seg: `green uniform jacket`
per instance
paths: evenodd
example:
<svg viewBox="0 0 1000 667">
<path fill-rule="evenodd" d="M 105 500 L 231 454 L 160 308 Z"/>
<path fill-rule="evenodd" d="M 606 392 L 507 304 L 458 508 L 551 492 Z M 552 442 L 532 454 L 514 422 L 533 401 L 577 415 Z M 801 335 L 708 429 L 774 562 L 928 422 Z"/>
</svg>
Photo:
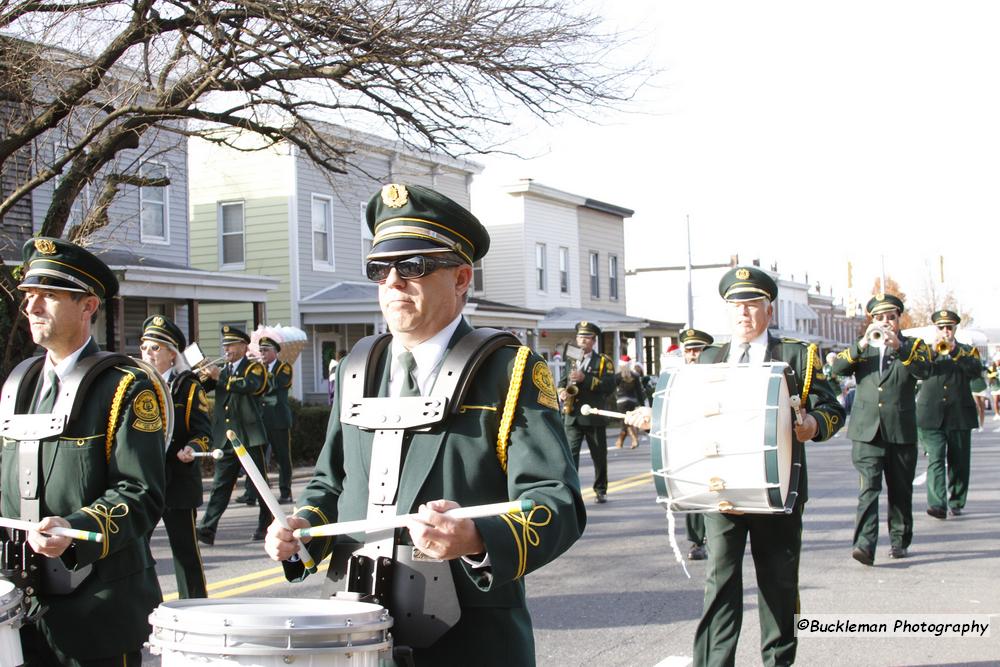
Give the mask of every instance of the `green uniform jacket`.
<svg viewBox="0 0 1000 667">
<path fill-rule="evenodd" d="M 235 373 L 230 374 L 230 365 L 223 368 L 217 381 L 208 380 L 203 384 L 206 392 L 214 392 L 215 400 L 212 436 L 215 448 L 232 447 L 225 432 L 229 429 L 233 429 L 246 447 L 263 446 L 267 444 L 267 437 L 260 411 L 259 398 L 266 388 L 266 371 L 261 363 L 244 358 L 239 363 Z"/>
<path fill-rule="evenodd" d="M 142 370 L 131 366 L 106 369 L 89 387 L 88 396 L 77 419 L 69 423 L 60 437 L 43 441 L 42 472 L 43 483 L 40 516 L 62 516 L 74 528 L 103 534 L 103 543 L 74 541 L 61 557 L 70 570 L 92 564 L 94 569 L 75 591 L 66 595 L 40 595 L 32 601 L 31 612 L 45 609 L 36 624 L 51 645 L 79 660 L 106 657 L 140 649 L 150 633 L 147 617 L 162 599 L 147 538 L 161 517 L 164 506 L 164 442 L 161 406 L 170 399 L 158 396 L 159 390 Z M 0 466 L 2 516 L 19 519 L 18 466 L 19 442 L 4 438 Z M 100 351 L 92 339 L 81 355 L 81 359 Z M 29 405 L 34 388 L 24 390 Z"/>
<path fill-rule="evenodd" d="M 848 432 L 849 439 L 861 442 L 872 442 L 880 432 L 882 441 L 896 443 L 913 443 L 917 442 L 915 404 L 915 389 L 917 381 L 929 377 L 931 370 L 928 347 L 921 339 L 900 336 L 900 347 L 889 359 L 888 366 L 879 374 L 879 350 L 868 345 L 862 353 L 856 342 L 838 354 L 833 366 L 833 373 L 841 378 L 854 374 L 856 381 L 856 389 Z"/>
<path fill-rule="evenodd" d="M 768 334 L 767 352 L 764 361 L 782 361 L 789 365 L 794 374 L 794 386 L 789 385 L 789 394 L 803 397 L 803 412 L 812 415 L 818 423 L 818 432 L 813 441 L 818 442 L 828 440 L 842 427 L 845 419 L 845 411 L 837 399 L 838 392 L 835 386 L 823 373 L 815 346 L 798 340 L 785 338 L 779 339 Z M 808 500 L 807 465 L 804 445 L 795 437 L 793 428 L 792 434 L 793 446 L 800 450 L 801 468 L 798 489 L 797 503 L 804 503 Z M 698 363 L 727 363 L 730 351 L 730 343 L 721 346 L 706 348 L 699 357 Z"/>
<path fill-rule="evenodd" d="M 936 355 L 931 364 L 931 375 L 919 384 L 916 402 L 917 426 L 924 429 L 949 430 L 973 429 L 978 427 L 978 414 L 970 387 L 971 381 L 981 376 L 982 366 L 978 350 L 971 346 L 957 343 L 953 355 L 948 356 Z"/>
<path fill-rule="evenodd" d="M 189 371 L 184 371 L 179 374 L 172 374 L 170 381 L 175 416 L 171 443 L 166 452 L 166 507 L 173 509 L 195 509 L 203 503 L 203 490 L 200 459 L 186 464 L 177 458 L 177 453 L 189 444 L 196 452 L 207 452 L 211 447 L 212 429 L 206 394 L 194 374 Z"/>
<path fill-rule="evenodd" d="M 580 413 L 580 408 L 586 404 L 599 409 L 617 409 L 610 404 L 610 399 L 614 393 L 616 384 L 614 362 L 606 355 L 593 352 L 588 367 L 579 369 L 583 372 L 585 377 L 578 385 L 579 391 L 574 400 L 572 411 L 563 417 L 566 424 L 584 426 L 604 425 L 608 424 L 608 418 L 596 415 L 589 415 L 585 416 Z M 563 375 L 559 385 L 562 388 L 567 386 L 571 363 L 567 360 Z"/>
<path fill-rule="evenodd" d="M 570 547 L 584 531 L 586 516 L 577 474 L 556 408 L 556 389 L 545 361 L 525 348 L 505 347 L 492 354 L 481 366 L 459 413 L 425 433 L 413 433 L 402 468 L 397 499 L 397 515 L 415 512 L 420 504 L 441 498 L 453 500 L 464 506 L 531 498 L 537 505 L 524 522 L 506 516 L 474 519 L 489 554 L 490 568 L 474 570 L 460 558 L 450 561 L 460 607 L 525 608 L 524 576 L 549 562 Z M 299 498 L 298 514 L 313 525 L 366 518 L 373 433 L 340 422 L 340 400 L 333 404 L 325 444 L 317 463 L 315 474 Z M 483 627 L 482 632 L 513 641 L 531 630 L 506 619 L 499 627 Z M 329 553 L 334 538 L 316 538 L 309 543 L 310 554 L 317 563 Z M 472 328 L 463 320 L 449 344 L 449 349 Z M 301 563 L 285 564 L 290 580 L 302 575 Z M 384 356 L 380 365 L 383 395 L 389 379 Z M 474 662 L 494 664 L 499 656 L 476 656 Z M 349 543 L 364 538 L 356 535 L 337 538 Z M 401 542 L 410 543 L 408 531 L 402 530 Z M 517 403 L 508 406 L 507 395 L 515 396 Z M 509 409 L 509 438 L 504 436 Z M 348 365 L 340 363 L 338 374 Z"/>
<path fill-rule="evenodd" d="M 293 368 L 287 363 L 277 359 L 272 372 L 268 372 L 265 391 L 261 400 L 261 407 L 263 422 L 268 429 L 287 429 L 291 427 L 292 415 L 288 400 L 288 395 L 293 379 Z"/>
</svg>

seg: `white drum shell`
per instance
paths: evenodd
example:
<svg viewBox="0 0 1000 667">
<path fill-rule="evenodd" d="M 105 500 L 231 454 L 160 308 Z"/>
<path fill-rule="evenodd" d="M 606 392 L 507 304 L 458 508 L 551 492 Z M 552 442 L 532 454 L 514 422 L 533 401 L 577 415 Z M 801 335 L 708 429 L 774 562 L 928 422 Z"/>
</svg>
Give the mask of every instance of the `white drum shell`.
<svg viewBox="0 0 1000 667">
<path fill-rule="evenodd" d="M 190 599 L 162 603 L 149 617 L 152 630 L 149 642 L 151 653 L 161 656 L 161 667 L 181 667 L 213 665 L 267 667 L 321 667 L 382 667 L 391 665 L 392 642 L 389 631 L 393 621 L 385 609 L 375 604 L 329 599 L 256 598 L 230 598 L 218 600 Z"/>
<path fill-rule="evenodd" d="M 21 648 L 19 629 L 22 623 L 24 610 L 21 605 L 23 596 L 21 591 L 15 587 L 13 583 L 5 580 L 0 580 L 0 665 L 23 665 L 23 656 Z"/>
<path fill-rule="evenodd" d="M 739 511 L 754 513 L 781 513 L 791 506 L 789 494 L 797 489 L 797 469 L 793 475 L 792 421 L 787 384 L 782 372 L 788 367 L 783 362 L 734 366 L 723 364 L 697 364 L 671 369 L 663 374 L 657 386 L 651 432 L 654 474 L 660 502 L 679 512 L 699 512 L 718 511 L 722 502 Z M 713 491 L 713 482 L 723 486 Z"/>
</svg>

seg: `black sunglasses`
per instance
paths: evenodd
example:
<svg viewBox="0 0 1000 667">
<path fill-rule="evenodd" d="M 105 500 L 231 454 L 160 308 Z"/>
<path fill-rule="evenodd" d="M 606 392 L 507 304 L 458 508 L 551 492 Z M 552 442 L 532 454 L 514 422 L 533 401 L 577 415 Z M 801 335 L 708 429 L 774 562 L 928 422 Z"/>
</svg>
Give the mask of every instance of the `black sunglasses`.
<svg viewBox="0 0 1000 667">
<path fill-rule="evenodd" d="M 399 277 L 409 280 L 423 277 L 442 267 L 460 266 L 463 262 L 447 259 L 438 259 L 430 256 L 416 255 L 400 259 L 392 260 L 369 260 L 366 264 L 366 276 L 371 281 L 380 283 L 385 281 L 391 269 L 395 268 Z"/>
</svg>

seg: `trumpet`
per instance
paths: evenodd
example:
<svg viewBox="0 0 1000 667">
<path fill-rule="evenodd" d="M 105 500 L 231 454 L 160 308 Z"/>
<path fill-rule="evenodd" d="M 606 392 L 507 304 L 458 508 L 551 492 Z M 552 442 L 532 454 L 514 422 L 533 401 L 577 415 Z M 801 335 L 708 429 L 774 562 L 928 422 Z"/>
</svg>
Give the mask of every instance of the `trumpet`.
<svg viewBox="0 0 1000 667">
<path fill-rule="evenodd" d="M 197 342 L 192 342 L 182 353 L 185 359 L 191 367 L 192 371 L 198 374 L 202 374 L 211 366 L 223 367 L 226 363 L 226 357 L 224 356 L 214 359 L 210 359 L 206 358 Z"/>
<path fill-rule="evenodd" d="M 874 348 L 879 349 L 885 347 L 885 334 L 881 329 L 875 328 L 868 332 L 866 336 L 867 344 Z"/>
<path fill-rule="evenodd" d="M 943 356 L 950 356 L 951 347 L 951 343 L 947 340 L 942 338 L 935 343 L 934 348 L 936 354 Z"/>
</svg>

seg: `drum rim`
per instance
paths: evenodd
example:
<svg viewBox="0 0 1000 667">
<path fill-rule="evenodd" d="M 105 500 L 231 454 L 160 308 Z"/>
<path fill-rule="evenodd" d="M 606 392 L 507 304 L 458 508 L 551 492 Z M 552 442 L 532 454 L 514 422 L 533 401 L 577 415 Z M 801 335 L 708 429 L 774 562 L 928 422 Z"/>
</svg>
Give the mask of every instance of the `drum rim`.
<svg viewBox="0 0 1000 667">
<path fill-rule="evenodd" d="M 24 612 L 22 608 L 23 592 L 11 581 L 4 579 L 0 579 L 0 589 L 10 585 L 10 590 L 4 591 L 0 590 L 0 620 L 0 624 L 6 624 L 6 622 L 22 616 Z"/>
</svg>

